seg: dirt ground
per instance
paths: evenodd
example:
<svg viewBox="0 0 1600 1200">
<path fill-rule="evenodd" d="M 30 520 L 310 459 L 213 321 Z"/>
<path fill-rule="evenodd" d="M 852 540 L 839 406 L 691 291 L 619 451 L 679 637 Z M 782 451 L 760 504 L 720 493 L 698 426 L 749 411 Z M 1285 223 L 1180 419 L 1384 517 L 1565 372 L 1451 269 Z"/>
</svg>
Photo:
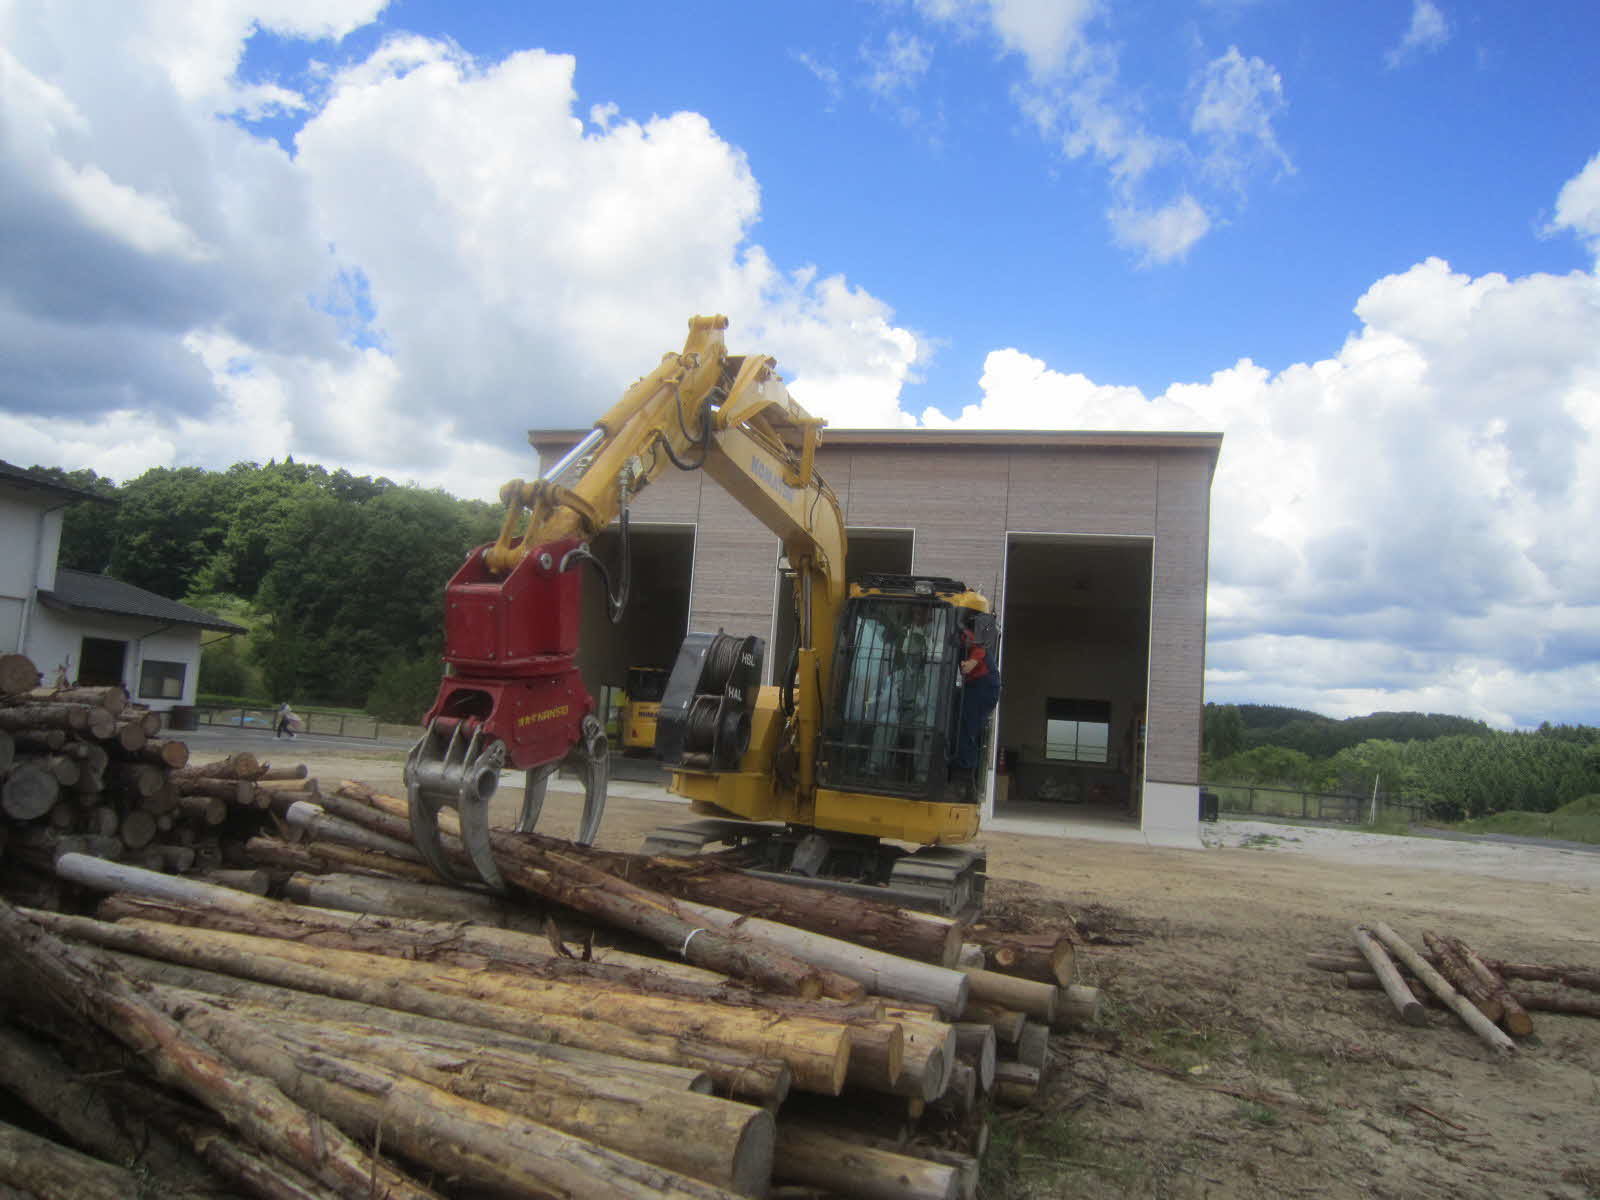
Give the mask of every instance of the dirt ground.
<svg viewBox="0 0 1600 1200">
<path fill-rule="evenodd" d="M 991 913 L 1047 927 L 1071 915 L 1112 943 L 1080 951 L 1080 980 L 1103 989 L 1103 1013 L 1097 1028 L 1056 1035 L 1044 1090 L 1035 1106 L 997 1116 L 982 1189 L 987 1197 L 1201 1197 L 1600 1198 L 1600 1019 L 1535 1013 L 1536 1034 L 1512 1057 L 1500 1059 L 1450 1016 L 1432 1009 L 1425 1029 L 1402 1025 L 1380 993 L 1345 990 L 1341 978 L 1305 967 L 1307 952 L 1348 948 L 1352 923 L 1383 920 L 1419 946 L 1423 929 L 1455 933 L 1490 958 L 1600 966 L 1600 856 L 1519 847 L 1484 852 L 1474 845 L 1366 835 L 1331 837 L 1287 827 L 1223 827 L 1209 850 L 1190 851 L 1007 834 L 987 836 Z M 600 842 L 632 851 L 649 829 L 689 815 L 645 786 L 623 783 L 612 793 Z M 331 753 L 294 748 L 279 760 L 305 761 L 326 786 L 342 777 L 398 789 L 399 755 Z M 575 829 L 578 798 L 553 790 L 540 829 L 564 837 Z M 507 811 L 520 797 L 509 789 L 501 795 Z"/>
</svg>

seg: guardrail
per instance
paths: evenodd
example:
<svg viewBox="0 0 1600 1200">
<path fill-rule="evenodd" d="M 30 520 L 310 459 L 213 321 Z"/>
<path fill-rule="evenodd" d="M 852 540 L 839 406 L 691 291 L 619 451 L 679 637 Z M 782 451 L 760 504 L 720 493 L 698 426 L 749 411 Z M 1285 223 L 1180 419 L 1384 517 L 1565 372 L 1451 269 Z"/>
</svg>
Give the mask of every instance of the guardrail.
<svg viewBox="0 0 1600 1200">
<path fill-rule="evenodd" d="M 381 735 L 378 719 L 366 715 L 313 712 L 300 712 L 301 726 L 298 732 L 330 736 L 377 740 Z M 207 726 L 259 729 L 273 732 L 278 714 L 275 709 L 242 707 L 228 708 L 205 707 L 196 709 L 197 723 Z"/>
</svg>

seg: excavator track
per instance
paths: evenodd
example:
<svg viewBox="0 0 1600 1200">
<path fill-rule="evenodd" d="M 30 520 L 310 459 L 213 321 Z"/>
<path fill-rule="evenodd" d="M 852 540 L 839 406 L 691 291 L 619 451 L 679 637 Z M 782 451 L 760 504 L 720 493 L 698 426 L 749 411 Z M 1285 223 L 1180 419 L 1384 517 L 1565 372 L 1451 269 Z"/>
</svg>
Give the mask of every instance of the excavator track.
<svg viewBox="0 0 1600 1200">
<path fill-rule="evenodd" d="M 889 903 L 963 920 L 974 919 L 982 910 L 986 881 L 986 853 L 957 847 L 928 846 L 907 852 L 869 839 L 777 824 L 717 818 L 705 818 L 657 828 L 644 840 L 642 853 L 692 858 L 711 849 L 721 861 L 753 876 Z"/>
</svg>

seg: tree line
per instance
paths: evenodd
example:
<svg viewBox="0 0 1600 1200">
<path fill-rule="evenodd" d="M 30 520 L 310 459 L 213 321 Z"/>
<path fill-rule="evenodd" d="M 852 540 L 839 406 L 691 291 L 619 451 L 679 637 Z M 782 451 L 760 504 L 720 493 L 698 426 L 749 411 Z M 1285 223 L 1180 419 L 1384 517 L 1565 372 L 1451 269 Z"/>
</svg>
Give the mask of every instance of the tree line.
<svg viewBox="0 0 1600 1200">
<path fill-rule="evenodd" d="M 1506 811 L 1550 812 L 1600 791 L 1600 727 L 1545 723 L 1535 730 L 1511 732 L 1492 729 L 1484 722 L 1443 714 L 1392 711 L 1338 720 L 1304 710 L 1276 706 L 1206 704 L 1202 771 L 1206 781 L 1367 795 L 1374 791 L 1424 806 L 1430 815 L 1447 820 L 1476 818 Z"/>
<path fill-rule="evenodd" d="M 244 638 L 211 640 L 203 652 L 199 685 L 204 692 L 250 699 L 365 708 L 388 720 L 417 720 L 439 679 L 444 585 L 471 548 L 494 538 L 501 514 L 495 507 L 379 477 L 359 476 L 290 460 L 238 463 L 224 471 L 156 468 L 119 486 L 92 471 L 33 468 L 38 473 L 107 498 L 111 505 L 82 500 L 65 510 L 59 562 L 66 567 L 105 574 L 234 621 L 250 630 Z"/>
</svg>

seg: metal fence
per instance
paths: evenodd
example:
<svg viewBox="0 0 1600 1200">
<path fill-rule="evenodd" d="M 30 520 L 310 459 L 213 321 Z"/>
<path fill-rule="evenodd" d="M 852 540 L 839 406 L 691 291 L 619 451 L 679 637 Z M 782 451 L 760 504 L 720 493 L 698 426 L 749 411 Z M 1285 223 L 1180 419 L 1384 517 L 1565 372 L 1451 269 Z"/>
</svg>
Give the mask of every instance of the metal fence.
<svg viewBox="0 0 1600 1200">
<path fill-rule="evenodd" d="M 1425 803 L 1401 796 L 1378 792 L 1375 805 L 1372 794 L 1325 793 L 1254 785 L 1224 784 L 1202 784 L 1203 789 L 1217 794 L 1221 812 L 1236 815 L 1256 815 L 1345 824 L 1367 824 L 1375 819 L 1395 818 L 1417 822 L 1427 816 Z"/>
<path fill-rule="evenodd" d="M 297 712 L 302 723 L 298 732 L 315 733 L 319 735 L 358 738 L 375 740 L 381 736 L 378 719 L 366 715 L 313 712 Z M 219 708 L 207 707 L 197 709 L 197 722 L 207 726 L 221 726 L 272 731 L 275 727 L 277 715 L 275 708 Z"/>
</svg>

